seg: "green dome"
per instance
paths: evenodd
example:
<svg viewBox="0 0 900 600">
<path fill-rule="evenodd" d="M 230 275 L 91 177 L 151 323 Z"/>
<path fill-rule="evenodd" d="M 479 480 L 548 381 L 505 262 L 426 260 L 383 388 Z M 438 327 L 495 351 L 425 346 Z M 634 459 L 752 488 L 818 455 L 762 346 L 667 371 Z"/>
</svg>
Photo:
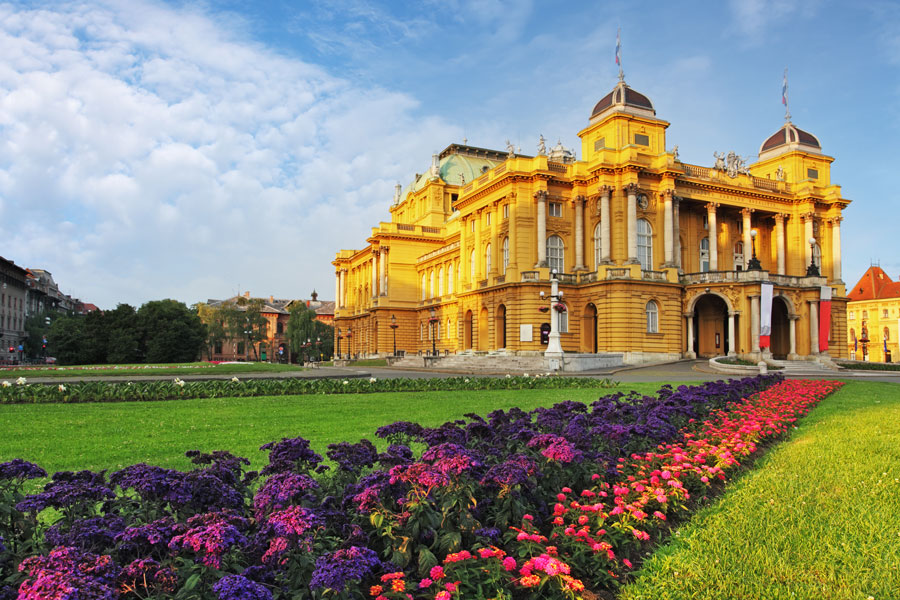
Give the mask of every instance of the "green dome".
<svg viewBox="0 0 900 600">
<path fill-rule="evenodd" d="M 458 154 L 452 154 L 441 159 L 439 165 L 439 176 L 447 185 L 464 185 L 472 181 L 497 165 L 500 161 Z M 424 174 L 417 174 L 415 179 L 402 190 L 400 197 L 401 202 L 405 201 L 408 196 L 423 189 L 431 177 L 430 168 Z"/>
</svg>

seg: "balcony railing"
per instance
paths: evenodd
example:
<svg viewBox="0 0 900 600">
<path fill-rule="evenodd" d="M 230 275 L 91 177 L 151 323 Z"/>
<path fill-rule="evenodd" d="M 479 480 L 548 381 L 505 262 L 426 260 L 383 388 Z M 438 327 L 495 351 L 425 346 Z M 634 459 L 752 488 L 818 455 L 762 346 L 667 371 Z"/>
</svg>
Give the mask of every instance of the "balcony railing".
<svg viewBox="0 0 900 600">
<path fill-rule="evenodd" d="M 521 282 L 539 282 L 539 271 L 521 271 Z"/>
<path fill-rule="evenodd" d="M 568 284 L 573 284 L 577 283 L 577 276 L 574 274 L 563 273 L 559 273 L 556 275 L 559 283 Z"/>
<path fill-rule="evenodd" d="M 630 278 L 630 272 L 631 272 L 629 268 L 608 268 L 606 279 L 626 279 Z"/>
<path fill-rule="evenodd" d="M 580 283 L 592 283 L 597 281 L 597 271 L 591 272 L 585 272 L 580 274 L 580 280 L 579 278 Z"/>
<path fill-rule="evenodd" d="M 642 279 L 646 280 L 655 281 L 667 281 L 666 274 L 664 271 L 646 270 L 642 270 Z"/>
</svg>

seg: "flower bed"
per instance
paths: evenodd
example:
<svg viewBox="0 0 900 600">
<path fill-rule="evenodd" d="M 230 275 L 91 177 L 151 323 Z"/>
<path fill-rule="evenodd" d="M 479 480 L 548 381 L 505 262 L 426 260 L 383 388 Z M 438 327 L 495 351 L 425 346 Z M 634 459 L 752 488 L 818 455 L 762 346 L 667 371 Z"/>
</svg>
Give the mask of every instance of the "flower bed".
<svg viewBox="0 0 900 600">
<path fill-rule="evenodd" d="M 570 401 L 528 413 L 515 409 L 466 418 L 431 429 L 403 421 L 380 428 L 376 434 L 390 443 L 381 454 L 370 441 L 329 445 L 330 469 L 302 437 L 265 444 L 270 460 L 259 474 L 244 472 L 247 461 L 225 452 L 188 454 L 197 467 L 186 473 L 140 464 L 112 473 L 58 472 L 38 495 L 22 496 L 24 480 L 45 475 L 38 467 L 20 460 L 0 465 L 1 505 L 11 507 L 1 526 L 0 579 L 18 587 L 20 598 L 199 598 L 203 599 L 354 598 L 496 598 L 581 597 L 585 589 L 613 588 L 668 518 L 685 511 L 692 497 L 719 481 L 762 441 L 780 434 L 840 383 L 787 381 L 772 375 L 675 389 L 665 387 L 655 396 L 612 394 L 587 405 Z M 47 528 L 36 515 L 46 508 L 54 508 L 59 519 Z M 417 460 L 410 447 L 426 447 Z"/>
<path fill-rule="evenodd" d="M 374 378 L 330 379 L 325 378 L 251 379 L 242 380 L 236 376 L 228 380 L 186 381 L 176 377 L 171 381 L 131 382 L 124 383 L 108 382 L 80 382 L 63 385 L 28 384 L 26 378 L 21 377 L 12 382 L 7 380 L 0 382 L 0 404 L 21 403 L 66 403 L 99 402 L 154 401 L 181 399 L 355 393 L 525 389 L 599 389 L 615 387 L 617 383 L 610 380 L 587 377 L 564 377 L 552 375 L 526 376 L 427 378 L 414 379 L 406 378 L 378 379 Z"/>
</svg>

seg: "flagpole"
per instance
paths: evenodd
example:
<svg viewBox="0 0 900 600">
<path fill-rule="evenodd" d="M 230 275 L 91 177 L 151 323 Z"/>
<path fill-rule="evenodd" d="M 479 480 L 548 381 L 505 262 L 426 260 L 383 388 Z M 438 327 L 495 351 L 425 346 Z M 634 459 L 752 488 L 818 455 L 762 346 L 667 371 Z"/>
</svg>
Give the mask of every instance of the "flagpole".
<svg viewBox="0 0 900 600">
<path fill-rule="evenodd" d="M 788 92 L 788 81 L 787 76 L 788 70 L 786 67 L 784 71 L 783 83 L 783 87 L 782 102 L 785 107 L 785 121 L 789 124 L 791 120 L 791 116 L 789 111 Z"/>
<path fill-rule="evenodd" d="M 624 74 L 622 66 L 621 55 L 621 40 L 620 36 L 621 32 L 621 28 L 617 29 L 616 47 L 615 62 L 619 66 L 619 70 L 618 77 L 620 82 L 624 82 Z"/>
</svg>

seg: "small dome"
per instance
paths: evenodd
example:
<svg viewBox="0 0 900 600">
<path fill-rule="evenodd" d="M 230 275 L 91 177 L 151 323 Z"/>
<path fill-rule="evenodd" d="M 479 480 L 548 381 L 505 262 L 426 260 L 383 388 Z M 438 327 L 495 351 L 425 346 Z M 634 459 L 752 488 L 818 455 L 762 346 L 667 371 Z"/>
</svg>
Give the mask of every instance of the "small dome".
<svg viewBox="0 0 900 600">
<path fill-rule="evenodd" d="M 573 151 L 563 146 L 560 139 L 555 147 L 551 149 L 547 159 L 554 162 L 569 164 L 575 162 L 575 155 Z"/>
<path fill-rule="evenodd" d="M 591 115 L 591 120 L 598 116 L 603 115 L 612 109 L 625 112 L 632 112 L 649 116 L 655 116 L 655 110 L 650 100 L 644 95 L 630 88 L 624 81 L 620 81 L 612 91 L 601 99 L 595 106 Z"/>
<path fill-rule="evenodd" d="M 787 122 L 785 125 L 772 135 L 761 145 L 759 154 L 761 159 L 765 155 L 773 155 L 780 154 L 787 151 L 801 149 L 821 153 L 822 148 L 818 139 L 813 135 L 794 126 L 791 122 Z"/>
</svg>

